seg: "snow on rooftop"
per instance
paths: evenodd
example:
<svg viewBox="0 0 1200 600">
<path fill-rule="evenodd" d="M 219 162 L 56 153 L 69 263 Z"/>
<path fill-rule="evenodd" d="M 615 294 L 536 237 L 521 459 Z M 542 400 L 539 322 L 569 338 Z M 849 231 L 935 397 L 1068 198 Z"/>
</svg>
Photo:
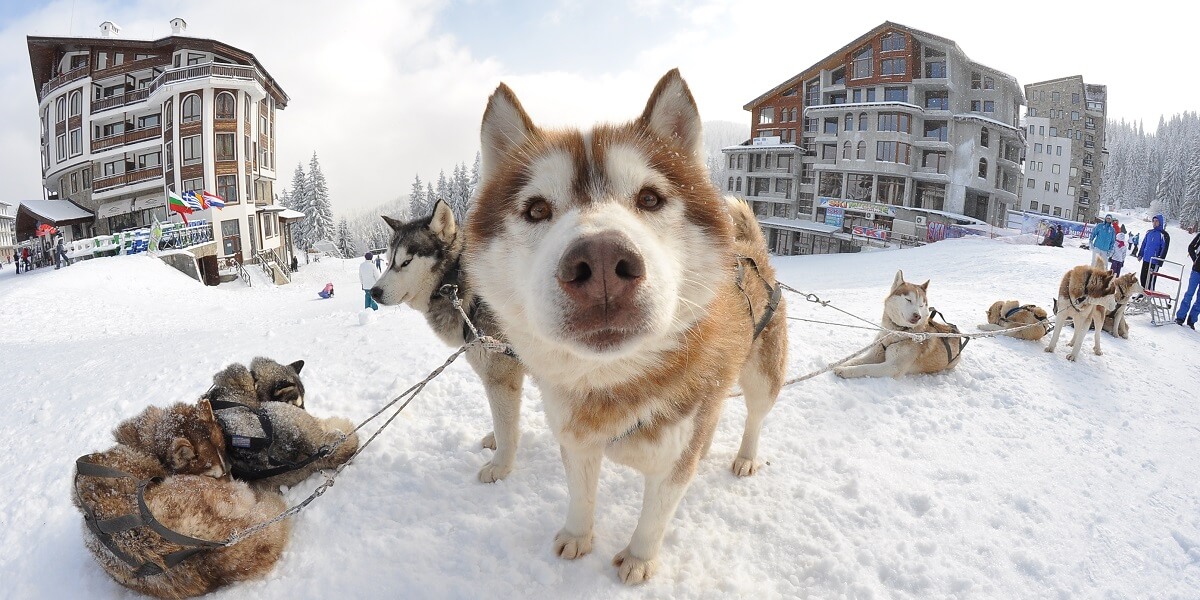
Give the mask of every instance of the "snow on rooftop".
<svg viewBox="0 0 1200 600">
<path fill-rule="evenodd" d="M 26 200 L 19 203 L 29 211 L 43 220 L 55 223 L 77 219 L 93 219 L 93 214 L 81 208 L 67 200 Z"/>
</svg>

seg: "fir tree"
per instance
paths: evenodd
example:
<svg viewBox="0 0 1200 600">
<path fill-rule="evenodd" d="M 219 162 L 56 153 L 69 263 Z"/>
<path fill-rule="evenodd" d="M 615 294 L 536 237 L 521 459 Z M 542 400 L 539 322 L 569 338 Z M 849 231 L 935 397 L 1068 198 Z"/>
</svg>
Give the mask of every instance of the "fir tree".
<svg viewBox="0 0 1200 600">
<path fill-rule="evenodd" d="M 470 204 L 470 182 L 465 164 L 460 164 L 455 167 L 452 179 L 449 185 L 449 202 L 457 222 L 464 223 Z"/>
<path fill-rule="evenodd" d="M 310 233 L 313 214 L 311 207 L 311 191 L 308 178 L 303 169 L 302 165 L 298 163 L 292 181 L 291 208 L 305 214 L 305 218 L 300 222 L 295 230 L 295 242 L 302 251 L 311 248 L 312 240 Z"/>
<path fill-rule="evenodd" d="M 479 186 L 481 175 L 481 153 L 477 151 L 473 166 L 471 170 L 469 181 L 469 197 L 474 198 Z"/>
<path fill-rule="evenodd" d="M 412 215 L 417 216 L 425 215 L 431 212 L 427 206 L 428 202 L 425 192 L 424 186 L 418 174 L 413 181 L 410 193 L 410 211 Z"/>
<path fill-rule="evenodd" d="M 308 178 L 310 189 L 312 214 L 305 220 L 311 223 L 309 230 L 310 235 L 310 243 L 321 240 L 333 240 L 335 233 L 333 215 L 327 184 L 320 167 L 316 152 L 315 151 L 310 161 Z"/>
<path fill-rule="evenodd" d="M 449 201 L 449 182 L 446 177 L 444 169 L 440 171 L 436 189 L 436 197 L 434 198 L 435 202 L 431 202 L 431 206 L 435 204 L 437 200 Z"/>
<path fill-rule="evenodd" d="M 426 202 L 427 210 L 421 215 L 416 215 L 413 217 L 423 217 L 432 215 L 432 210 L 439 198 L 431 182 L 428 181 L 426 191 Z"/>
<path fill-rule="evenodd" d="M 339 221 L 337 239 L 337 247 L 341 253 L 343 258 L 348 258 L 357 255 L 357 250 L 352 240 L 348 223 L 344 216 Z"/>
</svg>

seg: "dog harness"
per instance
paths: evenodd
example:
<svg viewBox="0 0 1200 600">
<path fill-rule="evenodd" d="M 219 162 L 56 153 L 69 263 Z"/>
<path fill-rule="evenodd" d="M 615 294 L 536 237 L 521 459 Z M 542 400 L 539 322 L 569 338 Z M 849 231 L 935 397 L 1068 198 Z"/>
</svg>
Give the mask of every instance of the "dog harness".
<svg viewBox="0 0 1200 600">
<path fill-rule="evenodd" d="M 132 474 L 113 468 L 93 463 L 84 456 L 76 460 L 75 491 L 78 499 L 78 480 L 80 476 L 119 479 L 129 479 L 136 482 L 138 513 L 100 520 L 91 508 L 80 499 L 79 504 L 84 512 L 84 519 L 87 526 L 110 553 L 125 563 L 134 570 L 133 576 L 139 578 L 161 574 L 197 553 L 225 546 L 224 542 L 217 542 L 195 538 L 179 533 L 165 526 L 154 517 L 145 501 L 146 487 L 162 482 L 162 476 L 140 480 Z M 183 548 L 158 558 L 161 564 L 152 560 L 140 561 L 120 548 L 112 535 L 140 527 L 148 527 L 162 538 Z"/>
<path fill-rule="evenodd" d="M 263 437 L 250 436 L 228 433 L 223 422 L 218 418 L 228 451 L 232 456 L 235 450 L 240 450 L 263 455 L 270 467 L 266 469 L 245 468 L 231 456 L 231 475 L 236 479 L 244 481 L 255 481 L 298 470 L 328 456 L 332 450 L 328 446 L 323 446 L 311 455 L 300 461 L 294 463 L 274 460 L 268 451 L 274 441 L 274 430 L 270 420 L 263 412 L 245 404 L 232 401 L 208 398 L 214 413 L 224 410 L 235 409 L 246 409 L 256 416 L 264 433 Z"/>
<path fill-rule="evenodd" d="M 958 337 L 959 345 L 956 353 L 953 352 L 949 337 L 939 337 L 945 347 L 948 357 L 948 363 L 952 362 L 958 358 L 969 342 L 970 338 L 966 337 Z M 931 307 L 929 320 L 931 326 L 934 325 L 933 319 L 940 316 L 944 324 L 949 327 L 951 333 L 960 333 L 959 329 L 956 325 L 948 323 L 945 319 L 943 314 L 936 309 Z"/>
<path fill-rule="evenodd" d="M 1047 318 L 1038 316 L 1034 310 L 1037 305 L 1027 304 L 1015 307 L 1006 312 L 999 320 L 1012 323 L 1012 316 L 1022 311 L 1027 311 L 1037 319 L 1048 334 L 1052 330 L 1053 326 Z"/>
<path fill-rule="evenodd" d="M 752 340 L 756 340 L 771 321 L 776 311 L 781 298 L 781 287 L 777 282 L 772 286 L 762 274 L 753 258 L 742 256 L 737 256 L 736 261 L 737 267 L 736 284 L 746 301 L 750 320 L 755 323 Z M 747 262 L 758 276 L 768 296 L 767 304 L 762 315 L 758 320 L 754 322 L 754 310 L 750 299 L 744 288 L 744 283 L 746 264 Z"/>
<path fill-rule="evenodd" d="M 460 262 L 456 260 L 443 276 L 438 287 L 430 299 L 432 301 L 441 298 L 449 300 L 456 298 L 461 302 L 458 292 L 461 288 L 461 275 Z M 487 333 L 477 324 L 477 316 L 486 304 L 476 295 L 464 309 L 468 318 L 478 332 L 480 337 L 486 337 Z M 464 320 L 461 326 L 463 339 L 466 344 L 470 344 L 477 339 L 470 325 Z M 520 359 L 510 345 L 506 344 L 502 353 L 514 359 Z"/>
</svg>

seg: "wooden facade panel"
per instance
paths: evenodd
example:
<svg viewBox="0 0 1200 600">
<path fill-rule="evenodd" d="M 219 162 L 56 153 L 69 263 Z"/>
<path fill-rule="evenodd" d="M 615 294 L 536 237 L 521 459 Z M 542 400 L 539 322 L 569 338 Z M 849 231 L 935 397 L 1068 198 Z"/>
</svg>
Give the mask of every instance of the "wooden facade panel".
<svg viewBox="0 0 1200 600">
<path fill-rule="evenodd" d="M 203 177 L 203 164 L 197 164 L 195 165 L 188 165 L 180 167 L 180 176 L 181 180 L 188 180 Z"/>
<path fill-rule="evenodd" d="M 230 175 L 238 175 L 238 165 L 237 161 L 219 161 L 215 163 L 215 173 L 217 176 Z"/>
<path fill-rule="evenodd" d="M 179 133 L 181 138 L 183 137 L 200 134 L 202 129 L 202 123 L 198 121 L 179 125 Z"/>
</svg>

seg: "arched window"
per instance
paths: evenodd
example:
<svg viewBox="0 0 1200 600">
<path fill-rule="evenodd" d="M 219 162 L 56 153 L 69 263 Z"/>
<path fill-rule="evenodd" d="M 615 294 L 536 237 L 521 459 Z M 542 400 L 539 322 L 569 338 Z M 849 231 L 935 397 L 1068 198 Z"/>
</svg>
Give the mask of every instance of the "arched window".
<svg viewBox="0 0 1200 600">
<path fill-rule="evenodd" d="M 790 117 L 791 122 L 796 122 L 798 118 L 798 109 L 796 108 L 792 108 L 791 111 L 791 119 Z"/>
<path fill-rule="evenodd" d="M 844 117 L 844 131 L 854 131 L 854 119 L 853 114 L 847 113 Z"/>
<path fill-rule="evenodd" d="M 859 131 L 866 131 L 868 127 L 868 122 L 867 113 L 863 112 L 865 113 L 860 113 L 859 118 L 859 128 L 858 126 Z"/>
<path fill-rule="evenodd" d="M 866 160 L 866 145 L 865 141 L 859 141 L 857 145 L 856 154 L 856 160 Z"/>
<path fill-rule="evenodd" d="M 70 116 L 77 116 L 81 114 L 82 94 L 80 90 L 71 91 L 69 98 L 69 102 Z"/>
<path fill-rule="evenodd" d="M 66 103 L 65 96 L 61 96 L 56 99 L 55 106 L 55 111 L 56 121 L 60 122 L 65 120 L 66 112 L 65 113 Z"/>
<path fill-rule="evenodd" d="M 199 94 L 190 94 L 184 98 L 181 104 L 182 113 L 181 114 L 181 123 L 185 123 L 197 121 L 201 120 L 201 100 Z"/>
<path fill-rule="evenodd" d="M 985 179 L 987 178 L 988 166 L 986 159 L 980 159 L 979 164 L 979 169 L 978 176 Z"/>
<path fill-rule="evenodd" d="M 742 179 L 743 178 L 740 177 L 736 178 L 735 191 L 739 191 L 739 193 L 742 189 Z"/>
<path fill-rule="evenodd" d="M 727 190 L 729 191 L 733 191 L 734 185 L 734 179 L 733 177 L 729 177 L 727 185 Z"/>
<path fill-rule="evenodd" d="M 843 145 L 842 160 L 850 160 L 851 141 L 845 141 Z"/>
<path fill-rule="evenodd" d="M 172 104 L 171 100 L 166 100 L 168 101 L 164 102 L 162 111 L 165 117 L 164 121 L 166 126 L 169 127 L 173 124 L 173 115 Z"/>
<path fill-rule="evenodd" d="M 989 147 L 989 130 L 985 127 L 981 129 L 980 139 L 980 143 L 982 147 Z"/>
<path fill-rule="evenodd" d="M 221 120 L 231 120 L 235 119 L 236 111 L 236 101 L 232 93 L 228 92 L 221 92 L 216 96 L 215 103 L 215 118 Z"/>
</svg>

